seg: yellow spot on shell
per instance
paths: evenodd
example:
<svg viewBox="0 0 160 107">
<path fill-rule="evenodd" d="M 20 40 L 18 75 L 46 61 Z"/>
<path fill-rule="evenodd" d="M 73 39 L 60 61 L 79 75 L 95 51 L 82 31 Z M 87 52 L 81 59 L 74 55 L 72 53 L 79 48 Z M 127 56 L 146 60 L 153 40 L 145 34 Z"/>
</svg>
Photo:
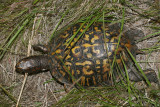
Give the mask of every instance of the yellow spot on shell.
<svg viewBox="0 0 160 107">
<path fill-rule="evenodd" d="M 88 58 L 91 58 L 92 56 L 91 52 L 90 54 L 89 52 L 87 55 Z"/>
<path fill-rule="evenodd" d="M 71 66 L 66 66 L 68 65 L 62 67 L 64 68 L 66 72 L 70 72 L 71 68 Z"/>
<path fill-rule="evenodd" d="M 69 62 L 65 62 L 65 65 L 67 65 L 71 66 L 73 64 Z"/>
<path fill-rule="evenodd" d="M 88 48 L 87 48 L 82 51 L 85 53 L 89 52 L 88 51 Z"/>
<path fill-rule="evenodd" d="M 110 36 L 110 34 L 108 33 L 106 33 L 106 36 Z"/>
<path fill-rule="evenodd" d="M 101 67 L 99 66 L 95 67 L 98 69 Z"/>
<path fill-rule="evenodd" d="M 59 72 L 61 73 L 63 77 L 64 77 L 66 73 L 61 70 Z"/>
<path fill-rule="evenodd" d="M 83 32 L 85 30 L 81 29 L 80 28 L 80 32 Z"/>
<path fill-rule="evenodd" d="M 105 31 L 108 31 L 109 29 L 107 25 L 105 25 Z"/>
<path fill-rule="evenodd" d="M 89 41 L 89 35 L 85 34 L 84 39 L 85 40 Z"/>
<path fill-rule="evenodd" d="M 103 65 L 110 63 L 109 62 L 109 60 L 107 59 L 103 59 Z"/>
<path fill-rule="evenodd" d="M 90 61 L 85 61 L 81 63 L 80 62 L 74 63 L 77 65 L 82 65 L 83 66 L 89 64 L 87 65 L 91 65 L 93 63 Z"/>
<path fill-rule="evenodd" d="M 118 64 L 121 63 L 121 59 L 116 59 L 116 61 Z"/>
<path fill-rule="evenodd" d="M 80 49 L 80 46 L 76 46 L 72 49 L 72 52 L 75 56 L 79 56 L 80 54 L 80 52 L 77 52 L 76 54 L 76 49 Z"/>
<path fill-rule="evenodd" d="M 104 59 L 103 62 L 103 72 L 111 71 L 110 70 L 110 65 L 108 59 Z"/>
<path fill-rule="evenodd" d="M 77 31 L 75 31 L 74 30 L 73 35 L 75 35 Z"/>
<path fill-rule="evenodd" d="M 130 50 L 132 46 L 129 42 L 128 44 L 125 44 L 126 47 Z"/>
<path fill-rule="evenodd" d="M 76 70 L 77 74 L 80 74 L 80 70 Z"/>
<path fill-rule="evenodd" d="M 85 79 L 87 80 L 87 86 L 89 86 L 89 80 L 90 78 Z"/>
<path fill-rule="evenodd" d="M 98 82 L 102 82 L 101 77 L 101 75 L 98 75 Z"/>
<path fill-rule="evenodd" d="M 85 77 L 83 75 L 81 78 L 81 83 L 80 83 L 83 87 L 85 84 Z"/>
<path fill-rule="evenodd" d="M 93 33 L 93 31 L 88 34 L 92 35 Z"/>
<path fill-rule="evenodd" d="M 123 45 L 125 44 L 121 42 L 121 45 Z"/>
<path fill-rule="evenodd" d="M 100 60 L 96 60 L 96 64 L 100 64 Z"/>
<path fill-rule="evenodd" d="M 118 47 L 118 51 L 122 51 L 123 50 L 122 47 Z"/>
<path fill-rule="evenodd" d="M 107 43 L 110 41 L 108 40 L 110 39 L 106 38 L 103 40 Z"/>
<path fill-rule="evenodd" d="M 60 59 L 64 58 L 62 56 L 58 56 L 59 60 Z"/>
<path fill-rule="evenodd" d="M 67 45 L 67 42 L 69 42 L 71 38 L 70 38 L 66 39 L 66 41 L 64 43 L 64 45 Z"/>
<path fill-rule="evenodd" d="M 104 72 L 109 72 L 110 70 L 109 66 L 107 65 L 103 65 L 103 72 L 106 73 Z"/>
<path fill-rule="evenodd" d="M 96 84 L 96 80 L 94 76 L 92 76 L 92 79 L 95 86 Z"/>
<path fill-rule="evenodd" d="M 57 54 L 58 52 L 58 54 L 62 52 L 62 50 L 61 49 L 57 49 L 56 52 Z"/>
<path fill-rule="evenodd" d="M 113 34 L 115 32 L 110 32 L 110 34 Z"/>
<path fill-rule="evenodd" d="M 73 28 L 73 31 L 76 31 L 77 29 L 77 27 L 75 25 Z"/>
<path fill-rule="evenodd" d="M 83 24 L 84 23 L 79 23 L 80 26 L 84 25 Z M 86 26 L 84 26 L 84 27 L 85 27 Z"/>
<path fill-rule="evenodd" d="M 57 57 L 55 54 L 55 59 L 62 59 L 63 57 L 59 55 Z"/>
<path fill-rule="evenodd" d="M 66 31 L 65 35 L 60 35 L 60 37 L 65 38 L 67 38 L 69 35 Z"/>
<path fill-rule="evenodd" d="M 93 45 L 86 43 L 82 45 L 82 46 L 86 48 L 89 47 L 93 47 Z"/>
<path fill-rule="evenodd" d="M 95 47 L 92 48 L 92 49 L 94 53 L 99 54 L 97 55 L 101 54 L 100 51 L 101 50 L 95 50 Z"/>
<path fill-rule="evenodd" d="M 109 58 L 112 54 L 112 52 L 108 52 L 108 53 Z"/>
<path fill-rule="evenodd" d="M 74 64 L 83 66 L 82 70 L 84 75 L 90 75 L 94 73 L 91 69 L 90 71 L 91 66 L 89 66 L 93 63 L 90 61 L 85 61 L 82 63 L 78 62 Z M 86 65 L 87 65 L 87 66 L 86 67 Z"/>
<path fill-rule="evenodd" d="M 115 43 L 115 39 L 118 40 L 118 37 L 112 37 L 110 42 L 113 43 Z M 117 43 L 116 42 L 116 44 L 117 44 Z"/>
<path fill-rule="evenodd" d="M 97 32 L 101 32 L 101 31 L 98 27 L 94 27 L 94 28 L 96 31 Z"/>
<path fill-rule="evenodd" d="M 87 69 L 84 67 L 83 66 L 83 71 L 84 75 L 92 75 L 94 72 L 91 70 L 87 71 L 89 70 Z"/>
<path fill-rule="evenodd" d="M 113 51 L 115 50 L 115 46 L 113 44 L 111 47 L 112 52 Z"/>
<path fill-rule="evenodd" d="M 103 81 L 107 81 L 108 78 L 106 72 L 103 76 Z"/>
<path fill-rule="evenodd" d="M 72 76 L 74 76 L 74 70 L 72 70 Z"/>
<path fill-rule="evenodd" d="M 64 34 L 68 34 L 68 32 L 66 31 L 64 31 Z"/>
<path fill-rule="evenodd" d="M 51 55 L 54 55 L 55 53 L 56 52 L 52 52 Z"/>
<path fill-rule="evenodd" d="M 74 42 L 75 41 L 71 42 L 70 46 L 72 46 L 76 43 Z"/>
<path fill-rule="evenodd" d="M 96 39 L 97 40 L 100 38 L 96 35 L 93 35 L 95 36 L 91 39 L 91 42 L 94 43 Z"/>
<path fill-rule="evenodd" d="M 60 44 L 58 44 L 55 49 L 56 49 L 62 45 Z"/>
<path fill-rule="evenodd" d="M 69 55 L 67 55 L 66 60 L 70 58 L 72 57 Z"/>
<path fill-rule="evenodd" d="M 100 70 L 95 71 L 99 73 L 102 71 Z"/>
</svg>

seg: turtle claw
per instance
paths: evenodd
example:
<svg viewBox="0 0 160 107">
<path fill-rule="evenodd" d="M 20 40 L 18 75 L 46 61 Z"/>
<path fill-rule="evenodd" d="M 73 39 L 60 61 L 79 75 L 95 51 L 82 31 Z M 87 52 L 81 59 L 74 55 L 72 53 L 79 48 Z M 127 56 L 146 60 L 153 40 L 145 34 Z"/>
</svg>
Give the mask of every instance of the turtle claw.
<svg viewBox="0 0 160 107">
<path fill-rule="evenodd" d="M 143 72 L 147 78 L 147 79 L 149 82 L 153 82 L 157 84 L 159 84 L 159 81 L 155 71 L 152 69 L 145 69 L 147 70 L 143 70 Z M 143 81 L 144 80 L 145 82 L 145 79 L 141 73 L 136 72 L 132 69 L 130 73 L 129 71 L 129 76 L 130 80 L 136 82 Z"/>
</svg>

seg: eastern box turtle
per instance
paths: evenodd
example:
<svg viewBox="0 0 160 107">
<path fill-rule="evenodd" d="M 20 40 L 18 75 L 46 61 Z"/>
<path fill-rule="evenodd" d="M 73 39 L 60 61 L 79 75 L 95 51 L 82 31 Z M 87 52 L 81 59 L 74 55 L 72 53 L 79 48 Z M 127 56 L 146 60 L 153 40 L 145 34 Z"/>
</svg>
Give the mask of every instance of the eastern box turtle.
<svg viewBox="0 0 160 107">
<path fill-rule="evenodd" d="M 134 64 L 127 50 L 129 50 L 131 54 L 135 57 L 139 51 L 135 43 L 134 38 L 138 35 L 143 33 L 142 31 L 135 29 L 129 30 L 125 32 L 121 33 L 121 37 L 119 40 L 121 24 L 109 24 L 105 22 L 104 27 L 102 22 L 98 22 L 93 24 L 82 34 L 85 29 L 87 25 L 86 24 L 80 29 L 82 23 L 75 24 L 74 26 L 70 27 L 51 41 L 48 45 L 37 45 L 33 46 L 33 49 L 44 53 L 44 55 L 35 56 L 31 56 L 23 59 L 18 62 L 16 66 L 16 71 L 20 73 L 27 73 L 32 74 L 45 71 L 50 71 L 53 78 L 57 81 L 62 84 L 70 83 L 71 84 L 75 84 L 79 83 L 80 85 L 85 87 L 88 86 L 100 86 L 103 84 L 112 84 L 116 79 L 115 83 L 121 77 L 125 77 L 126 74 L 125 69 L 126 67 L 130 80 L 137 81 L 144 80 L 143 76 L 136 71 L 136 72 L 132 69 Z M 148 70 L 144 70 L 144 72 L 149 81 L 154 82 L 158 82 L 156 74 L 153 70 L 149 69 Z M 72 36 L 76 34 L 76 36 L 71 41 Z M 69 46 L 67 43 L 71 40 Z M 80 31 L 77 32 L 78 28 Z"/>
</svg>

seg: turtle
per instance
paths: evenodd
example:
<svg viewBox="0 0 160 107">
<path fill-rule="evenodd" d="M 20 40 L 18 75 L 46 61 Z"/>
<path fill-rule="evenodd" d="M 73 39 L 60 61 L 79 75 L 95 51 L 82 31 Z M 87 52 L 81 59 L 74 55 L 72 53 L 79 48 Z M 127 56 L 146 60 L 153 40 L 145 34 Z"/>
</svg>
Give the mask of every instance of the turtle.
<svg viewBox="0 0 160 107">
<path fill-rule="evenodd" d="M 41 72 L 50 71 L 53 78 L 59 83 L 63 85 L 68 84 L 74 84 L 74 86 L 90 87 L 95 86 L 112 85 L 120 80 L 124 78 L 128 75 L 130 80 L 136 82 L 140 81 L 145 80 L 141 73 L 140 74 L 138 69 L 133 69 L 133 66 L 135 66 L 134 62 L 132 59 L 130 53 L 135 58 L 137 54 L 141 53 L 138 48 L 135 41 L 135 37 L 140 37 L 145 34 L 140 30 L 136 28 L 122 31 L 120 23 L 113 24 L 100 22 L 95 22 L 91 25 L 84 23 L 80 22 L 68 28 L 54 38 L 46 45 L 37 44 L 32 46 L 35 51 L 39 51 L 43 53 L 42 55 L 35 55 L 22 59 L 16 64 L 15 68 L 17 72 L 22 74 L 27 73 L 32 75 Z M 157 83 L 158 79 L 156 74 L 154 70 L 150 69 L 147 69 L 143 71 L 145 75 L 149 81 Z M 125 73 L 126 69 L 127 67 L 127 74 Z"/>
</svg>

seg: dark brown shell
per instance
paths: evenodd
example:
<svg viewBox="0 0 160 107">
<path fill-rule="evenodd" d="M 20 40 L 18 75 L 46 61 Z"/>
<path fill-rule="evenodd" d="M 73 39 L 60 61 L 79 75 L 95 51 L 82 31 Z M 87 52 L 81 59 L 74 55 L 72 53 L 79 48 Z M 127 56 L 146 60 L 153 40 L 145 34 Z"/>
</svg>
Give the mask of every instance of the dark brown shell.
<svg viewBox="0 0 160 107">
<path fill-rule="evenodd" d="M 103 23 L 95 23 L 90 26 L 81 37 L 79 37 L 81 34 L 85 29 L 87 25 L 86 23 L 80 30 L 77 34 L 77 30 L 81 27 L 82 23 L 79 23 L 69 28 L 52 40 L 52 41 L 49 45 L 49 52 L 48 56 L 53 58 L 49 61 L 51 69 L 51 72 L 52 76 L 62 83 L 78 83 L 83 86 L 97 86 L 102 84 L 103 83 L 107 84 L 111 84 L 113 78 L 119 78 L 116 76 L 120 74 L 117 73 L 117 67 L 111 65 L 113 65 L 114 65 L 118 64 L 120 68 L 123 68 L 122 60 L 122 58 L 124 62 L 128 62 L 128 60 L 126 48 L 128 48 L 135 57 L 135 52 L 137 48 L 134 42 L 134 39 L 128 35 L 130 33 L 122 33 L 122 36 L 119 40 L 120 32 L 120 24 L 109 25 L 105 22 L 105 27 L 103 27 Z M 69 47 L 67 43 L 71 40 L 71 38 L 75 33 L 76 35 L 74 39 L 73 39 L 69 45 Z M 113 64 L 113 60 L 115 63 Z"/>
</svg>

